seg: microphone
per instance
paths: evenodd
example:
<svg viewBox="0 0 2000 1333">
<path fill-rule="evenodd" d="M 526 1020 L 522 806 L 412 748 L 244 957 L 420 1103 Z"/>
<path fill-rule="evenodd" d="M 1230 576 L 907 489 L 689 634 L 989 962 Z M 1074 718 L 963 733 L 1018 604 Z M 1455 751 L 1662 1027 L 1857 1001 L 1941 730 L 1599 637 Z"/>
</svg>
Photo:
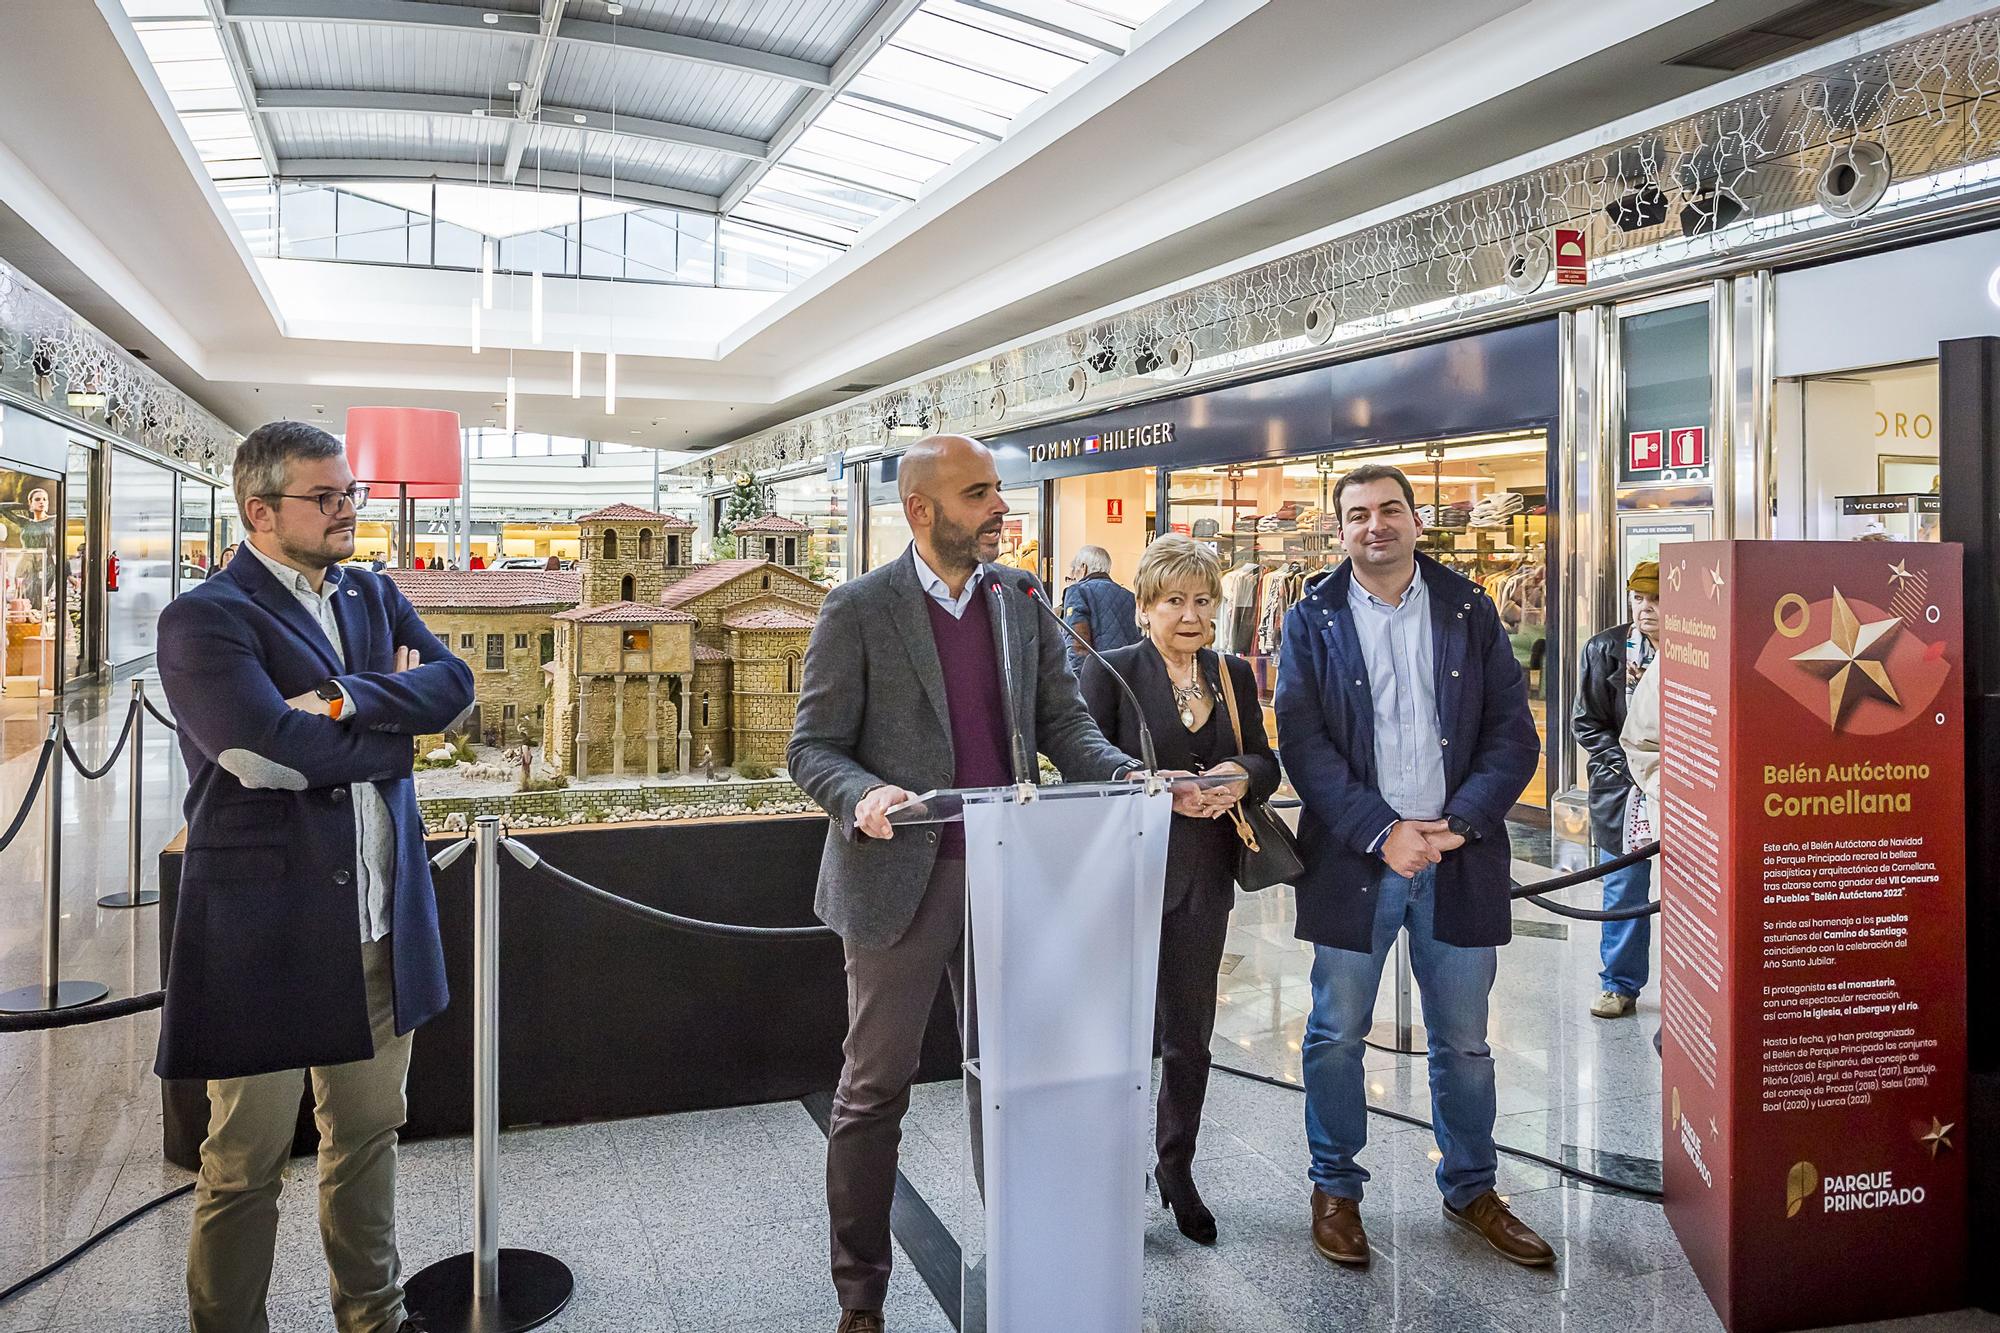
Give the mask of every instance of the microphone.
<svg viewBox="0 0 2000 1333">
<path fill-rule="evenodd" d="M 1032 585 L 1023 585 L 1022 592 L 1053 619 L 1058 626 L 1084 651 L 1110 674 L 1132 706 L 1139 730 L 1142 759 L 1147 773 L 1157 773 L 1159 769 L 1153 738 L 1137 694 L 1123 676 L 1052 607 L 1038 588 Z"/>
<path fill-rule="evenodd" d="M 986 572 L 986 582 L 1000 624 L 1001 636 L 1001 664 L 1006 697 L 1005 712 L 1010 730 L 1010 761 L 1014 770 L 1016 783 L 1025 786 L 1033 786 L 1038 767 L 1026 753 L 1026 746 L 1019 724 L 1016 705 L 1018 699 L 1010 649 L 1011 637 L 1007 608 L 1000 579 L 989 566 Z"/>
</svg>

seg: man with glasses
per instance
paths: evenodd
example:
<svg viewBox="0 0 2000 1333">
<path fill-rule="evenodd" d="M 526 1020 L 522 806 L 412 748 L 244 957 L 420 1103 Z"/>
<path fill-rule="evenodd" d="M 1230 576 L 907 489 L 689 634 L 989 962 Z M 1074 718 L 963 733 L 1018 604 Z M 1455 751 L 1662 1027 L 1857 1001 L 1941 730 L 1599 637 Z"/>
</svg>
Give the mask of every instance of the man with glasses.
<svg viewBox="0 0 2000 1333">
<path fill-rule="evenodd" d="M 473 676 L 425 627 L 394 583 L 346 562 L 354 553 L 357 510 L 367 499 L 335 438 L 306 423 L 274 422 L 250 434 L 234 458 L 233 489 L 247 537 L 228 565 L 169 604 L 160 619 L 158 664 L 189 772 L 188 833 L 156 1067 L 160 1077 L 207 1079 L 209 1123 L 202 1151 L 186 1278 L 194 1333 L 264 1333 L 281 1187 L 308 1078 L 321 1138 L 318 1159 L 319 1214 L 335 1321 L 342 1333 L 397 1333 L 406 1327 L 394 1218 L 397 1133 L 403 1122 L 412 1030 L 445 1008 L 447 993 L 434 896 L 411 775 L 414 736 L 452 728 L 473 706 Z"/>
</svg>

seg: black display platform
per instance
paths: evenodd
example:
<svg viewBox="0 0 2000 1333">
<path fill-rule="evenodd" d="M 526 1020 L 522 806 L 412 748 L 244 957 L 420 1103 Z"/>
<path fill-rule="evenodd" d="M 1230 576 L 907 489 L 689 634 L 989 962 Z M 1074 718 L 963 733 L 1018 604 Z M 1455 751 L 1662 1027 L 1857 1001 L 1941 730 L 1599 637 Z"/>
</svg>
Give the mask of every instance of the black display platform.
<svg viewBox="0 0 2000 1333">
<path fill-rule="evenodd" d="M 611 1119 L 791 1099 L 835 1085 L 846 1023 L 843 955 L 838 940 L 764 941 L 697 936 L 656 927 L 608 910 L 522 867 L 501 855 L 501 1117 L 504 1126 Z M 827 821 L 803 816 L 518 831 L 514 835 L 564 871 L 631 899 L 699 919 L 747 925 L 792 926 L 813 923 L 812 900 Z M 453 1003 L 417 1034 L 413 1052 L 406 1138 L 469 1133 L 471 1108 L 471 880 L 474 857 L 467 854 L 435 878 Z M 180 1080 L 163 1083 L 165 1157 L 193 1170 L 206 1128 L 207 1098 L 202 1082 Z M 957 1077 L 958 1045 L 948 988 L 941 987 L 926 1040 L 920 1080 Z M 160 857 L 163 924 L 172 922 L 179 888 L 180 843 L 177 838 Z M 306 1110 L 301 1116 L 298 1152 L 313 1151 L 317 1133 Z M 167 976 L 173 932 L 162 928 L 161 968 Z"/>
</svg>

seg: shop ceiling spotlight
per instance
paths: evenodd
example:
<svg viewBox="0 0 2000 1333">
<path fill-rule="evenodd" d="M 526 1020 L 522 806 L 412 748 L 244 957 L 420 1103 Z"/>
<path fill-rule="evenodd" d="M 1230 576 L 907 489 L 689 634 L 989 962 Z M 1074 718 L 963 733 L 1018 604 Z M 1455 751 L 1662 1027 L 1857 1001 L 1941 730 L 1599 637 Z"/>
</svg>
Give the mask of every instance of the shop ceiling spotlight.
<svg viewBox="0 0 2000 1333">
<path fill-rule="evenodd" d="M 1605 207 L 1606 216 L 1623 232 L 1632 232 L 1660 225 L 1666 220 L 1669 210 L 1669 201 L 1664 191 L 1656 184 L 1649 183 L 1622 196 Z"/>
<path fill-rule="evenodd" d="M 1735 224 L 1747 215 L 1749 209 L 1739 197 L 1727 189 L 1712 188 L 1692 197 L 1679 213 L 1679 223 L 1683 236 L 1690 238 L 1721 230 Z"/>
<path fill-rule="evenodd" d="M 1531 242 L 1520 246 L 1507 256 L 1504 264 L 1505 284 L 1513 294 L 1523 296 L 1530 295 L 1541 287 L 1547 278 L 1551 266 L 1548 245 L 1538 242 Z"/>
<path fill-rule="evenodd" d="M 1823 167 L 1816 188 L 1817 201 L 1825 212 L 1836 218 L 1851 219 L 1866 213 L 1881 201 L 1892 180 L 1893 166 L 1889 153 L 1880 144 L 1869 141 L 1858 141 L 1834 148 Z"/>
<path fill-rule="evenodd" d="M 1314 344 L 1325 344 L 1332 337 L 1337 321 L 1337 310 L 1329 298 L 1322 296 L 1313 299 L 1306 308 L 1303 320 L 1305 336 Z"/>
</svg>

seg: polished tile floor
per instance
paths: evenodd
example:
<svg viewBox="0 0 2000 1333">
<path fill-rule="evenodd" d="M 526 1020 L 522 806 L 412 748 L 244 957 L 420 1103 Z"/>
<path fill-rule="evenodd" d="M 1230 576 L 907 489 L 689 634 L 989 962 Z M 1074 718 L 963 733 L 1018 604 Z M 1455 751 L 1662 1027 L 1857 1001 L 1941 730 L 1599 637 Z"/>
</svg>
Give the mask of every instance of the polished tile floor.
<svg viewBox="0 0 2000 1333">
<path fill-rule="evenodd" d="M 1569 1185 L 1544 1167 L 1503 1157 L 1501 1188 L 1560 1252 L 1556 1270 L 1536 1273 L 1508 1266 L 1438 1216 L 1430 1135 L 1379 1117 L 1366 1161 L 1375 1176 L 1365 1210 L 1377 1259 L 1365 1273 L 1333 1269 L 1313 1255 L 1306 1236 L 1303 1122 L 1298 1092 L 1216 1074 L 1196 1172 L 1222 1226 L 1212 1251 L 1181 1239 L 1164 1211 L 1149 1216 L 1147 1328 L 1161 1333 L 1365 1329 L 1699 1333 L 1720 1328 L 1656 1204 Z M 803 1106 L 790 1103 L 669 1117 L 511 1132 L 503 1138 L 504 1242 L 553 1252 L 576 1271 L 578 1295 L 551 1330 L 830 1331 L 821 1133 Z M 160 1161 L 159 1092 L 149 1069 L 158 1019 L 151 1015 L 47 1034 L 0 1039 L 0 1288 L 130 1209 L 188 1178 Z M 1499 1140 L 1557 1159 L 1641 1171 L 1659 1156 L 1659 1075 L 1650 1039 L 1659 1017 L 1650 993 L 1636 1018 L 1604 1023 L 1585 1012 L 1596 988 L 1596 928 L 1558 923 L 1523 908 L 1529 926 L 1503 954 L 1491 1033 L 1500 1079 Z M 182 1329 L 181 1286 L 190 1204 L 184 1198 L 145 1217 L 52 1279 L 0 1305 L 0 1332 Z M 157 910 L 108 911 L 93 900 L 124 885 L 127 764 L 97 783 L 67 782 L 64 878 L 65 970 L 129 993 L 157 987 Z M 1241 899 L 1229 939 L 1215 1049 L 1219 1062 L 1296 1081 L 1311 955 L 1291 936 L 1291 899 L 1281 890 Z M 404 1259 L 411 1269 L 467 1247 L 469 1146 L 459 1139 L 406 1145 L 400 1211 Z M 286 1193 L 270 1313 L 277 1332 L 331 1330 L 312 1205 L 314 1165 L 298 1161 Z M 947 1227 L 956 1225 L 967 1193 L 958 1163 L 962 1116 L 956 1084 L 919 1088 L 905 1134 L 904 1173 Z M 38 966 L 39 821 L 0 856 L 0 989 L 35 980 Z M 144 747 L 149 848 L 175 831 L 184 772 L 155 725 Z M 11 701 L 0 717 L 0 828 L 19 801 L 43 720 Z M 1370 1096 L 1383 1107 L 1428 1114 L 1421 1060 L 1371 1052 Z M 900 1254 L 890 1313 L 896 1333 L 939 1333 L 953 1326 Z M 123 717 L 124 685 L 110 698 L 71 704 L 78 748 L 95 763 Z M 1968 1313 L 1894 1324 L 1913 1333 L 2000 1328 L 2000 1318 Z"/>
</svg>

